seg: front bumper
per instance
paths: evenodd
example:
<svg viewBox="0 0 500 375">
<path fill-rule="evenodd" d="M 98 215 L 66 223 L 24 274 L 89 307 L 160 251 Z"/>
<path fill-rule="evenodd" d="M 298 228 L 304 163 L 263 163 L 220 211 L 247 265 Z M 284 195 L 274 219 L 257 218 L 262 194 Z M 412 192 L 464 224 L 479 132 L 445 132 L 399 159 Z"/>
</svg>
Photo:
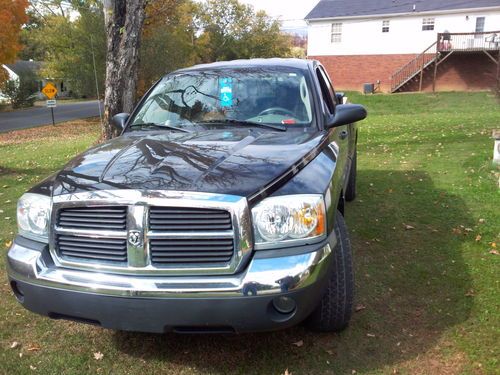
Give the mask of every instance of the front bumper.
<svg viewBox="0 0 500 375">
<path fill-rule="evenodd" d="M 118 275 L 56 267 L 52 262 L 46 246 L 18 237 L 9 250 L 7 257 L 8 276 L 17 299 L 27 309 L 46 316 L 80 321 L 97 324 L 107 328 L 123 330 L 151 332 L 179 331 L 183 332 L 214 331 L 263 331 L 284 328 L 297 324 L 308 316 L 318 303 L 323 293 L 331 266 L 330 256 L 336 240 L 333 235 L 329 240 L 308 249 L 306 253 L 277 257 L 265 252 L 256 252 L 245 271 L 237 275 L 181 277 Z M 296 303 L 296 309 L 287 314 L 279 313 L 273 306 L 273 300 L 281 296 L 291 297 Z"/>
</svg>

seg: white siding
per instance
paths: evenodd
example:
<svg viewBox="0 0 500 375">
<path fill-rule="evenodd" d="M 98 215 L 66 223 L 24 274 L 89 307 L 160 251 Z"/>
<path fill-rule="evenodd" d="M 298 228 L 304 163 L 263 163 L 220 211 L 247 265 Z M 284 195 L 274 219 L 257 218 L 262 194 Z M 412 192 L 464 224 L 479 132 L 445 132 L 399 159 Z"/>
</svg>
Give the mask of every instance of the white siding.
<svg viewBox="0 0 500 375">
<path fill-rule="evenodd" d="M 340 19 L 320 21 L 311 21 L 308 28 L 308 56 L 345 55 L 401 54 L 413 54 L 422 52 L 436 40 L 438 32 L 475 32 L 476 17 L 485 17 L 485 31 L 500 30 L 500 10 L 496 11 L 455 13 L 446 15 L 425 13 L 406 16 L 399 16 L 358 19 Z M 342 37 L 340 43 L 331 43 L 331 24 L 342 22 Z M 435 18 L 435 26 L 434 31 L 422 31 L 422 24 L 423 18 Z M 384 20 L 390 20 L 390 32 L 382 33 L 382 24 Z"/>
</svg>

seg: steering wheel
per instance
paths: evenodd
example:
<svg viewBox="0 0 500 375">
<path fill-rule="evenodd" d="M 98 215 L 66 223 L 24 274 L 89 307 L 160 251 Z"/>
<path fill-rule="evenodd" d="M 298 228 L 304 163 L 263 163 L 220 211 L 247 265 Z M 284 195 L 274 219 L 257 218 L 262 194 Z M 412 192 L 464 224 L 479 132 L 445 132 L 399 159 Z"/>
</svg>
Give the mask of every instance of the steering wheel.
<svg viewBox="0 0 500 375">
<path fill-rule="evenodd" d="M 281 114 L 290 116 L 295 118 L 295 114 L 291 111 L 287 109 L 280 107 L 272 107 L 270 108 L 269 108 L 260 112 L 258 116 L 263 116 L 269 114 Z"/>
</svg>

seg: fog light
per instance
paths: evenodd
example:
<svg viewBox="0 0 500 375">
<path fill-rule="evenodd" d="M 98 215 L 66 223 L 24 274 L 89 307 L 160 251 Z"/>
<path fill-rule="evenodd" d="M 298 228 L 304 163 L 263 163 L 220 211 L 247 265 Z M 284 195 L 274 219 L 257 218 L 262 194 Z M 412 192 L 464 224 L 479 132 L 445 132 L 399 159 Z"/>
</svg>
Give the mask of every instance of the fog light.
<svg viewBox="0 0 500 375">
<path fill-rule="evenodd" d="M 296 307 L 296 303 L 295 302 L 292 298 L 280 296 L 281 297 L 276 297 L 273 301 L 273 305 L 275 309 L 279 312 L 283 314 L 288 314 L 294 311 Z"/>
</svg>

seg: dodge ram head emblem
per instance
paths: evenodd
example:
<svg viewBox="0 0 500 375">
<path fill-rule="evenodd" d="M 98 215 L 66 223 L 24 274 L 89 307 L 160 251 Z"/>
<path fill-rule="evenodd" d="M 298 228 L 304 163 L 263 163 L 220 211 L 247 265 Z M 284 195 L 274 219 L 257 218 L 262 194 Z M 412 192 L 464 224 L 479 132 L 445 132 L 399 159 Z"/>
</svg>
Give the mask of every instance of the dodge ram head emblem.
<svg viewBox="0 0 500 375">
<path fill-rule="evenodd" d="M 138 231 L 129 231 L 128 238 L 129 245 L 136 246 L 136 247 L 141 245 L 141 233 Z"/>
</svg>

